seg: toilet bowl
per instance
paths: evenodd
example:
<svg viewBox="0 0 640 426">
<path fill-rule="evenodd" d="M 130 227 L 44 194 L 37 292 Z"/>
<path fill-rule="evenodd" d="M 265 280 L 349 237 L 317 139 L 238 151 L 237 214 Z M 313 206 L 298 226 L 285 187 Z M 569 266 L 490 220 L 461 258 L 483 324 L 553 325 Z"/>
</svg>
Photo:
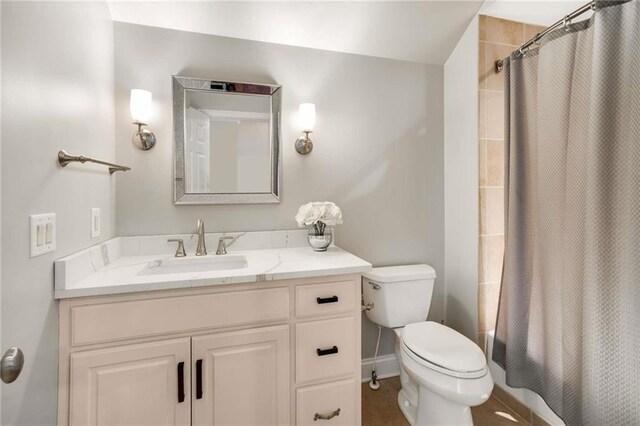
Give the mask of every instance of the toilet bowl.
<svg viewBox="0 0 640 426">
<path fill-rule="evenodd" d="M 417 389 L 416 412 L 411 414 L 410 423 L 416 425 L 472 425 L 472 421 L 470 407 L 483 404 L 489 397 L 494 384 L 482 352 L 473 342 L 458 334 L 454 339 L 460 339 L 464 347 L 439 348 L 441 356 L 453 355 L 446 367 L 437 363 L 433 358 L 429 359 L 415 352 L 402 336 L 407 328 L 418 326 L 435 326 L 446 330 L 447 334 L 458 333 L 453 330 L 434 322 L 412 323 L 403 329 L 396 329 L 399 355 L 398 359 L 403 371 L 409 376 L 404 381 L 411 381 L 415 384 L 409 389 Z M 401 408 L 404 412 L 407 407 L 403 400 Z M 477 359 L 476 347 L 480 354 L 480 359 Z M 425 337 L 430 336 L 430 332 L 425 330 Z"/>
<path fill-rule="evenodd" d="M 363 295 L 366 303 L 373 303 L 374 308 L 367 312 L 368 318 L 379 325 L 394 329 L 396 336 L 396 356 L 401 367 L 401 389 L 398 395 L 398 405 L 410 424 L 419 426 L 428 425 L 473 425 L 470 407 L 481 404 L 488 399 L 493 387 L 493 381 L 483 352 L 475 343 L 456 331 L 439 323 L 424 320 L 428 314 L 435 272 L 429 265 L 409 265 L 374 269 L 363 277 Z"/>
</svg>

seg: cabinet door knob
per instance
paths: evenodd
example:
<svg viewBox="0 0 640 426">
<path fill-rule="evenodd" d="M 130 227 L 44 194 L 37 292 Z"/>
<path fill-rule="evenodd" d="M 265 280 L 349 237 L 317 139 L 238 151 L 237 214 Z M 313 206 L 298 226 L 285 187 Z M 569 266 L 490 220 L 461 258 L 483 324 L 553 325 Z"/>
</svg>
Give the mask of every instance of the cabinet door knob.
<svg viewBox="0 0 640 426">
<path fill-rule="evenodd" d="M 196 399 L 202 399 L 203 395 L 202 376 L 202 363 L 203 361 L 204 360 L 200 359 L 196 361 Z"/>
<path fill-rule="evenodd" d="M 333 412 L 327 415 L 320 414 L 315 412 L 314 421 L 321 420 L 329 420 L 333 418 L 334 417 L 339 416 L 341 409 L 339 408 Z"/>
<path fill-rule="evenodd" d="M 317 304 L 321 304 L 334 303 L 338 302 L 339 300 L 338 296 L 334 295 L 334 296 L 324 298 L 318 297 L 317 298 Z"/>
<path fill-rule="evenodd" d="M 338 347 L 336 346 L 331 347 L 333 348 L 327 349 L 323 349 L 317 348 L 317 355 L 319 356 L 323 356 L 327 355 L 334 354 L 338 353 Z"/>
<path fill-rule="evenodd" d="M 178 375 L 177 373 L 178 379 L 177 377 L 178 385 L 178 403 L 180 403 L 184 402 L 185 398 L 184 381 L 184 362 L 179 362 L 177 367 Z"/>
</svg>

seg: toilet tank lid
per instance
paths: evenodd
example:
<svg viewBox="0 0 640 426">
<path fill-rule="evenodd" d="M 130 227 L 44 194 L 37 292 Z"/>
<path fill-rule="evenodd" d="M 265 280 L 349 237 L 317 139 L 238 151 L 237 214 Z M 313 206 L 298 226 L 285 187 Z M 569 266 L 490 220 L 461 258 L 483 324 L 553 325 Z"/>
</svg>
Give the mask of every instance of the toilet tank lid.
<svg viewBox="0 0 640 426">
<path fill-rule="evenodd" d="M 363 274 L 368 279 L 380 283 L 385 283 L 426 279 L 432 279 L 436 278 L 436 273 L 434 268 L 425 264 L 419 264 L 415 265 L 407 265 L 384 267 L 380 267 L 372 268 L 372 270 Z"/>
</svg>

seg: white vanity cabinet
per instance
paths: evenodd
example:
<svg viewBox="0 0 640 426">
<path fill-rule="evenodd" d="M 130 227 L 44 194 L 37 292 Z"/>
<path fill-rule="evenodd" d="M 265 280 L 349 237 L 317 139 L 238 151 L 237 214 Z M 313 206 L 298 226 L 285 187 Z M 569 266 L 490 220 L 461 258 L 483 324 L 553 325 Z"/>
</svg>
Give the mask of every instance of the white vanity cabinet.
<svg viewBox="0 0 640 426">
<path fill-rule="evenodd" d="M 157 291 L 63 299 L 59 305 L 60 325 L 59 346 L 59 425 L 308 425 L 359 425 L 360 419 L 360 274 L 335 276 Z"/>
</svg>

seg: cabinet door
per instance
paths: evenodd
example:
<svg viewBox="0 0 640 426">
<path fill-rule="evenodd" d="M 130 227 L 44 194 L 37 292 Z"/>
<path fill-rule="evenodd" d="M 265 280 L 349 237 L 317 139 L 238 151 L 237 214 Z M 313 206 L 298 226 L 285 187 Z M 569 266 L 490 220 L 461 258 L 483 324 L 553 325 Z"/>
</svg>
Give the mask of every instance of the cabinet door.
<svg viewBox="0 0 640 426">
<path fill-rule="evenodd" d="M 70 362 L 70 425 L 107 425 L 111 426 L 126 425 L 189 425 L 191 412 L 190 401 L 190 338 L 129 345 L 113 348 L 95 350 L 72 354 Z"/>
<path fill-rule="evenodd" d="M 289 325 L 237 331 L 193 338 L 192 342 L 193 400 L 193 425 L 288 425 L 290 421 L 290 404 Z"/>
</svg>

